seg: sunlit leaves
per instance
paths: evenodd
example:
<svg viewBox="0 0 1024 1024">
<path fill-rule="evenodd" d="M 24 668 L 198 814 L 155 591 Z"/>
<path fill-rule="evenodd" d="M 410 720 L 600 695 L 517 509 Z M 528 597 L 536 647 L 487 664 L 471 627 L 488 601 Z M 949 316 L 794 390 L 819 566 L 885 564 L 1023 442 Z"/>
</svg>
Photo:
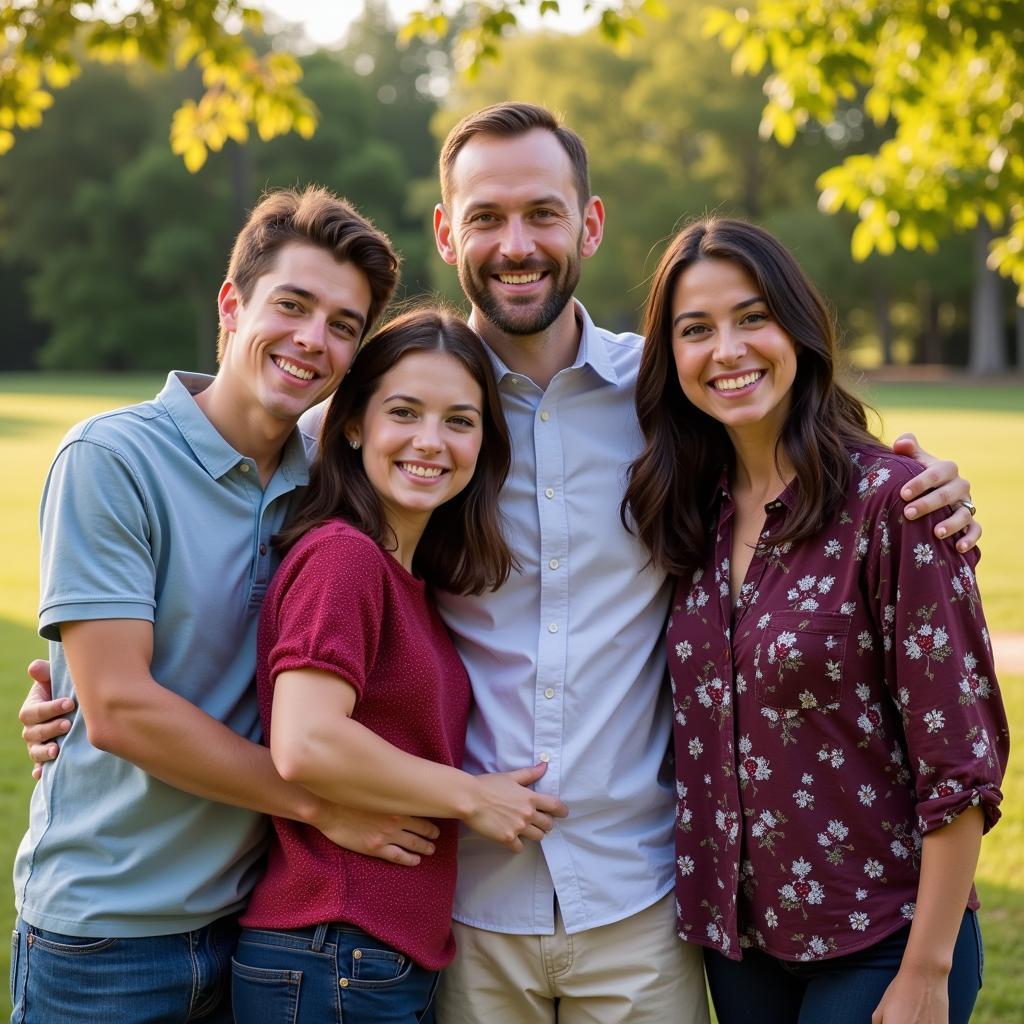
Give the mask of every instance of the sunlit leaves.
<svg viewBox="0 0 1024 1024">
<path fill-rule="evenodd" d="M 459 65 L 469 79 L 476 78 L 485 64 L 499 59 L 502 40 L 521 27 L 521 16 L 530 10 L 543 17 L 560 13 L 560 0 L 491 0 L 460 5 L 462 18 L 453 42 L 453 52 Z M 660 19 L 667 17 L 667 7 L 663 0 L 582 0 L 583 11 L 596 14 L 601 35 L 618 51 L 627 52 L 633 40 L 644 33 L 650 18 Z M 409 15 L 399 32 L 399 40 L 406 43 L 415 38 L 435 41 L 446 37 L 453 28 L 448 10 L 453 6 L 444 0 L 424 0 L 423 7 Z"/>
<path fill-rule="evenodd" d="M 73 56 L 77 51 L 107 63 L 145 62 L 182 68 L 194 62 L 202 69 L 205 94 L 182 105 L 172 118 L 171 146 L 192 172 L 203 166 L 210 151 L 218 151 L 230 139 L 244 143 L 253 127 L 264 140 L 292 130 L 307 138 L 316 130 L 316 109 L 299 88 L 300 66 L 290 54 L 274 52 L 259 54 L 239 29 L 257 32 L 262 28 L 262 13 L 241 0 L 151 0 L 129 14 L 100 0 L 23 0 L 0 6 L 0 153 L 10 149 L 18 131 L 38 126 L 55 90 L 66 87 L 80 70 Z"/>
<path fill-rule="evenodd" d="M 753 0 L 748 7 L 713 8 L 706 13 L 704 28 L 730 51 L 735 72 L 756 74 L 762 54 L 770 73 L 765 83 L 766 102 L 761 130 L 784 145 L 792 144 L 803 122 L 812 119 L 827 127 L 853 102 L 891 137 L 873 154 L 851 156 L 819 178 L 821 210 L 852 210 L 859 220 L 850 244 L 856 259 L 900 247 L 933 249 L 948 229 L 968 230 L 982 218 L 1007 233 L 992 244 L 990 264 L 1020 284 L 1024 283 L 1024 98 L 1024 4 L 1016 0 L 773 0 Z"/>
</svg>

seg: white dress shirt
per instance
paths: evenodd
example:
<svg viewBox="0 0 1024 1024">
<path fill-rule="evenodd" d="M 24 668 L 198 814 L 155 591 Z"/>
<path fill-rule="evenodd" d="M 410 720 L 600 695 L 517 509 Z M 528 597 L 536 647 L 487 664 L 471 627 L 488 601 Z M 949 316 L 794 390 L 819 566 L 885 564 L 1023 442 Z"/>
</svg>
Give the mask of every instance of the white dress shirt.
<svg viewBox="0 0 1024 1024">
<path fill-rule="evenodd" d="M 504 771 L 544 761 L 549 770 L 534 788 L 559 795 L 570 812 L 540 844 L 529 841 L 518 855 L 463 829 L 454 917 L 468 925 L 504 933 L 552 934 L 556 896 L 568 934 L 624 919 L 653 904 L 673 887 L 674 790 L 664 764 L 670 740 L 671 711 L 661 644 L 670 594 L 663 574 L 648 567 L 646 550 L 620 525 L 619 512 L 627 465 L 642 446 L 633 401 L 642 340 L 637 334 L 616 335 L 597 328 L 577 302 L 582 338 L 576 361 L 542 389 L 492 355 L 513 444 L 513 466 L 501 500 L 509 541 L 522 567 L 497 592 L 471 597 L 439 596 L 439 604 L 470 674 L 475 702 L 469 725 L 464 768 L 473 773 Z"/>
</svg>

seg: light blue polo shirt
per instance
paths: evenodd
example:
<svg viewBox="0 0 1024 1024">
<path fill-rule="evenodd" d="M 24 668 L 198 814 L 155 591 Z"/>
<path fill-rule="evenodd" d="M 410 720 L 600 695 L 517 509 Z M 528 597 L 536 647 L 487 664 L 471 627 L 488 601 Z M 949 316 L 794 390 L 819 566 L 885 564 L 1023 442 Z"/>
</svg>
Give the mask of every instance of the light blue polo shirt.
<svg viewBox="0 0 1024 1024">
<path fill-rule="evenodd" d="M 261 734 L 254 685 L 257 623 L 262 600 L 276 562 L 270 538 L 284 525 L 300 486 L 308 482 L 307 460 L 298 430 L 288 439 L 279 468 L 264 490 L 254 461 L 237 453 L 214 428 L 193 399 L 213 378 L 174 372 L 155 400 L 94 417 L 72 429 L 60 446 L 43 492 L 40 633 L 49 640 L 54 696 L 76 695 L 59 638 L 61 622 L 91 619 L 140 619 L 154 623 L 152 674 L 156 680 L 250 740 Z M 196 797 L 160 782 L 137 767 L 90 745 L 82 713 L 76 714 L 57 761 L 47 766 L 32 796 L 29 827 L 14 864 L 18 913 L 32 926 L 79 936 L 144 936 L 191 931 L 242 907 L 258 873 L 267 820 L 259 814 Z"/>
</svg>

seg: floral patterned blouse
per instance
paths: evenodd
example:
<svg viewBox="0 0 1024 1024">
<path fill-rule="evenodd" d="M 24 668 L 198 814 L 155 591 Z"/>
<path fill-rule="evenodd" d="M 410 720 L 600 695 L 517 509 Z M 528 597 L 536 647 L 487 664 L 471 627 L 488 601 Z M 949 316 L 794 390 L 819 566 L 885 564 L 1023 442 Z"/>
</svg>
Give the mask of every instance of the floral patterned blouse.
<svg viewBox="0 0 1024 1024">
<path fill-rule="evenodd" d="M 952 544 L 933 539 L 931 518 L 905 522 L 899 490 L 920 468 L 908 459 L 868 449 L 851 452 L 855 468 L 846 501 L 829 526 L 795 546 L 770 543 L 793 500 L 792 487 L 766 506 L 765 526 L 734 609 L 730 607 L 730 560 L 734 506 L 724 482 L 719 495 L 717 531 L 708 565 L 678 584 L 666 637 L 673 695 L 677 786 L 677 910 L 680 936 L 739 960 L 743 948 L 756 947 L 784 960 L 806 960 L 844 955 L 874 944 L 905 925 L 914 915 L 923 834 L 950 822 L 970 804 L 983 808 L 986 830 L 998 820 L 1001 780 L 1008 751 L 1007 723 L 993 674 L 992 653 L 973 572 L 978 554 L 959 555 Z"/>
</svg>

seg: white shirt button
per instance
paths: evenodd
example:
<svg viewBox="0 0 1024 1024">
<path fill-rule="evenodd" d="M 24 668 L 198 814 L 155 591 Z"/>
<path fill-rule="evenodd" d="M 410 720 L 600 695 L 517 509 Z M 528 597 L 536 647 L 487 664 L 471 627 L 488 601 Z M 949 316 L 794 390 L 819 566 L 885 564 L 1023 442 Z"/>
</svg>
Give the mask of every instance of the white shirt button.
<svg viewBox="0 0 1024 1024">
<path fill-rule="evenodd" d="M 540 419 L 546 423 L 550 418 L 550 414 L 547 410 L 540 412 Z"/>
<path fill-rule="evenodd" d="M 552 558 L 549 562 L 549 568 L 553 570 L 557 570 L 560 564 L 558 558 Z"/>
<path fill-rule="evenodd" d="M 550 487 L 545 489 L 544 493 L 546 498 L 550 499 L 554 497 L 555 493 L 554 489 Z"/>
<path fill-rule="evenodd" d="M 558 632 L 558 624 L 554 622 L 549 624 L 548 629 L 549 633 L 554 634 Z"/>
<path fill-rule="evenodd" d="M 553 698 L 555 694 L 555 690 L 549 687 L 545 689 L 544 694 L 545 698 L 549 699 Z"/>
<path fill-rule="evenodd" d="M 244 462 L 240 464 L 240 468 L 241 472 L 246 473 L 250 472 L 250 465 Z"/>
<path fill-rule="evenodd" d="M 549 763 L 550 759 L 550 755 L 546 752 L 541 752 L 538 758 L 540 762 L 545 763 Z"/>
</svg>

